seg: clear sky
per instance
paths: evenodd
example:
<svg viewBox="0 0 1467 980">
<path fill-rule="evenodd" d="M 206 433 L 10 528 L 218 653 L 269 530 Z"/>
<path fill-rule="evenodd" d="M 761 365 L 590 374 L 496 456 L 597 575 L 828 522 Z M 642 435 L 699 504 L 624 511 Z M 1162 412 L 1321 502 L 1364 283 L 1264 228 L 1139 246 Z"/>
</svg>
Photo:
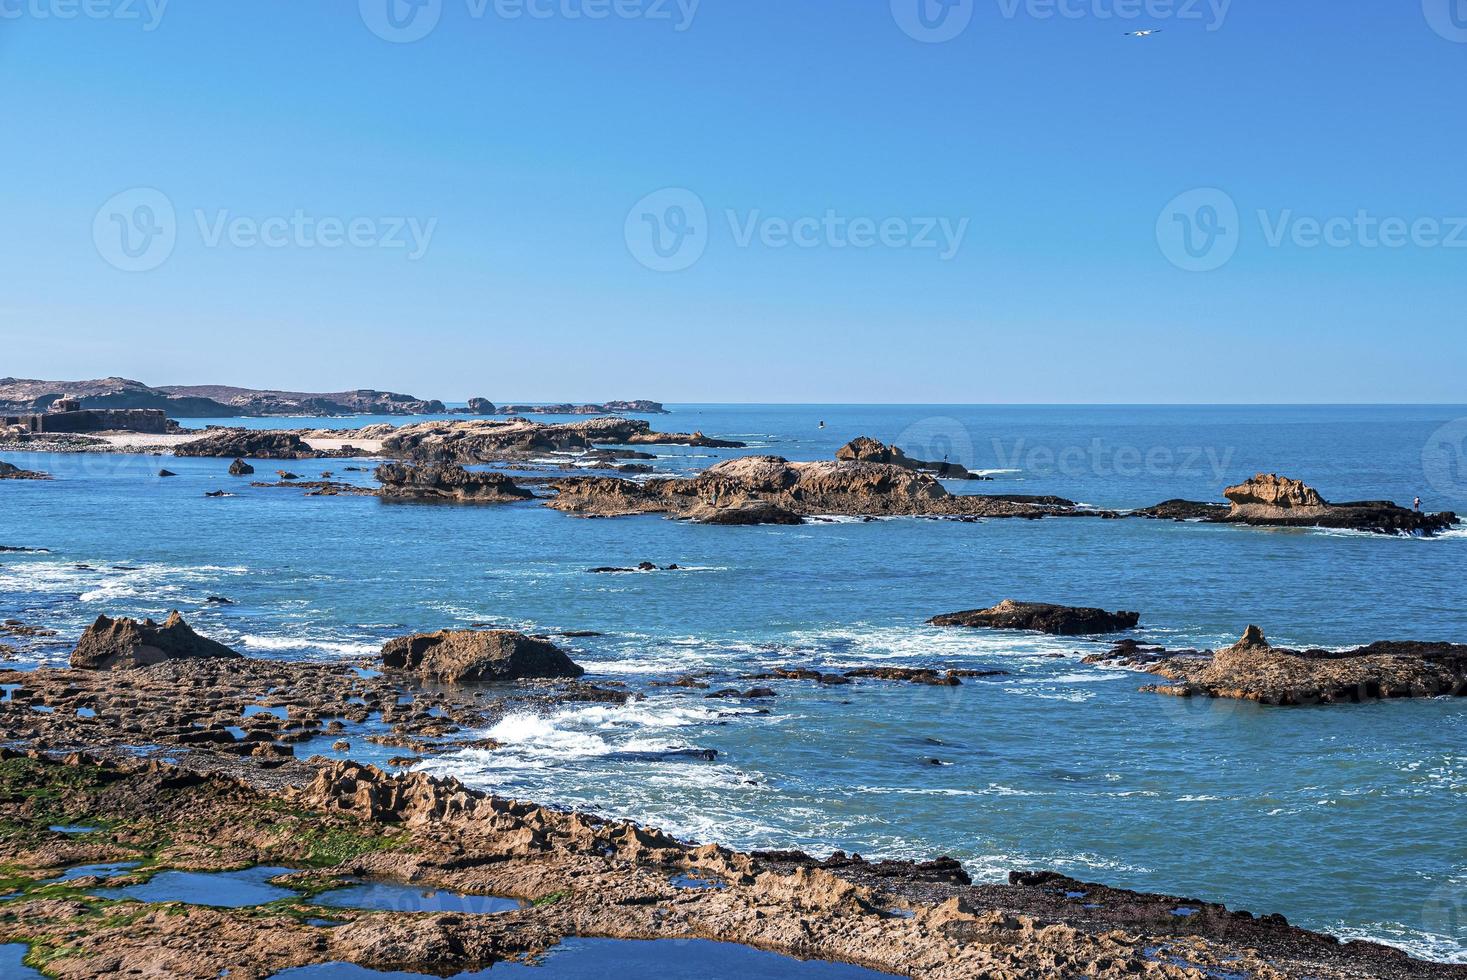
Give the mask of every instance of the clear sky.
<svg viewBox="0 0 1467 980">
<path fill-rule="evenodd" d="M 120 373 L 152 384 L 219 383 L 318 390 L 374 386 L 440 398 L 850 402 L 1462 402 L 1467 345 L 1467 0 L 946 0 L 596 0 L 43 0 L 0 0 L 0 215 L 0 375 L 70 379 Z"/>
</svg>

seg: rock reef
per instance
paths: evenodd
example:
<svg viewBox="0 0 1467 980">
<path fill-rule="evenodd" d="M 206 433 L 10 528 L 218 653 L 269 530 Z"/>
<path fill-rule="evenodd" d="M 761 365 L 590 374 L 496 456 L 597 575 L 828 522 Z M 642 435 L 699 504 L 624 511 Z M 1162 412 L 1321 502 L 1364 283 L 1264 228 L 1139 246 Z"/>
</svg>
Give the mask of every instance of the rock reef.
<svg viewBox="0 0 1467 980">
<path fill-rule="evenodd" d="M 377 468 L 374 475 L 381 485 L 378 495 L 382 500 L 404 502 L 492 503 L 509 503 L 532 499 L 535 494 L 521 487 L 505 474 L 490 472 L 468 472 L 462 466 L 450 464 L 428 464 L 416 466 L 404 464 L 387 464 Z"/>
<path fill-rule="evenodd" d="M 1250 626 L 1238 643 L 1208 655 L 1189 651 L 1172 654 L 1164 651 L 1144 652 L 1139 660 L 1147 671 L 1175 682 L 1167 685 L 1150 685 L 1142 690 L 1168 695 L 1239 699 L 1281 706 L 1364 702 L 1385 699 L 1467 695 L 1467 645 L 1408 641 L 1384 641 L 1345 651 L 1310 650 L 1300 651 L 1272 647 L 1258 626 Z"/>
<path fill-rule="evenodd" d="M 722 462 L 694 477 L 653 479 L 640 483 L 617 478 L 579 477 L 552 481 L 549 486 L 558 493 L 546 506 L 579 516 L 596 517 L 658 514 L 705 523 L 792 523 L 798 518 L 822 515 L 859 516 L 1005 517 L 1102 516 L 1063 499 L 1010 496 L 962 496 L 951 494 L 935 477 L 892 464 L 846 461 L 792 462 L 777 456 L 748 456 Z"/>
<path fill-rule="evenodd" d="M 1139 621 L 1139 613 L 1126 611 L 1110 612 L 1097 608 L 1075 607 L 1043 603 L 1025 602 L 1006 599 L 993 607 L 937 616 L 928 621 L 933 626 L 1002 629 L 1040 632 L 1052 635 L 1071 636 L 1119 632 L 1135 628 Z"/>
</svg>

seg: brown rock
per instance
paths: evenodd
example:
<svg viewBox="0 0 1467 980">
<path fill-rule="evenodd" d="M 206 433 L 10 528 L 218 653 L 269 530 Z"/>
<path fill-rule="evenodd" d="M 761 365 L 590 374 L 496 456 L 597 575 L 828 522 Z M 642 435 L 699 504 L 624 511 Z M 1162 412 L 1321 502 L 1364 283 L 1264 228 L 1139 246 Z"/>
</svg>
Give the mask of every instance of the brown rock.
<svg viewBox="0 0 1467 980">
<path fill-rule="evenodd" d="M 1072 607 L 1042 603 L 1022 602 L 1006 599 L 994 607 L 944 615 L 928 620 L 933 626 L 1005 629 L 1033 631 L 1056 635 L 1082 635 L 1117 632 L 1135 628 L 1139 621 L 1139 612 L 1109 612 L 1096 608 Z"/>
<path fill-rule="evenodd" d="M 375 475 L 382 485 L 379 495 L 384 500 L 403 502 L 506 503 L 533 499 L 533 492 L 519 486 L 510 478 L 501 473 L 485 472 L 470 472 L 457 465 L 430 464 L 418 466 L 403 464 L 389 464 L 378 467 Z"/>
<path fill-rule="evenodd" d="M 553 644 L 512 631 L 445 631 L 393 639 L 383 646 L 383 666 L 445 683 L 477 683 L 539 678 L 575 678 L 584 675 L 584 670 Z"/>
<path fill-rule="evenodd" d="M 126 618 L 112 619 L 104 615 L 99 617 L 83 635 L 71 655 L 70 664 L 76 669 L 107 670 L 140 667 L 172 660 L 200 658 L 241 658 L 239 654 L 220 643 L 198 636 L 175 610 L 161 626 L 149 618 L 141 622 Z"/>
</svg>

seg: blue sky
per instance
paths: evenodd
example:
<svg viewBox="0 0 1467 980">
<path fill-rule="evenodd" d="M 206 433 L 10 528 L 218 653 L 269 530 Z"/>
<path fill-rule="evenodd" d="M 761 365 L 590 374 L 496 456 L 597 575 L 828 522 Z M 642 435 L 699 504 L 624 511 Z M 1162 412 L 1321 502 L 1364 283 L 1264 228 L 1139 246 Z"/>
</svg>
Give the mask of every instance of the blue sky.
<svg viewBox="0 0 1467 980">
<path fill-rule="evenodd" d="M 369 385 L 447 399 L 652 398 L 675 401 L 937 402 L 1462 402 L 1467 340 L 1467 201 L 1461 174 L 1467 142 L 1467 0 L 964 0 L 942 20 L 935 0 L 436 0 L 387 21 L 386 1 L 87 0 L 93 16 L 68 17 L 84 0 L 0 0 L 0 84 L 3 88 L 0 374 L 66 378 L 117 373 L 153 383 L 223 383 L 322 390 Z"/>
</svg>

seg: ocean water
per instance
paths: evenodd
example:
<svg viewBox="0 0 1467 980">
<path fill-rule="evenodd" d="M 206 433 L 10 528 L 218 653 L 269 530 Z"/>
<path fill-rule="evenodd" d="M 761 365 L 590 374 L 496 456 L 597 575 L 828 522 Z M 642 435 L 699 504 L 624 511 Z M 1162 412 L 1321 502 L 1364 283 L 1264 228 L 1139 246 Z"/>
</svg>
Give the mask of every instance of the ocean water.
<svg viewBox="0 0 1467 980">
<path fill-rule="evenodd" d="M 707 528 L 652 517 L 580 521 L 533 504 L 476 508 L 386 505 L 367 497 L 316 498 L 228 478 L 225 461 L 148 456 L 4 454 L 6 461 L 54 473 L 54 483 L 0 482 L 0 545 L 47 547 L 47 554 L 0 554 L 0 614 L 61 629 L 58 639 L 25 648 L 30 661 L 59 661 L 96 614 L 161 616 L 176 607 L 200 630 L 251 655 L 323 659 L 372 653 L 393 634 L 486 622 L 535 631 L 596 630 L 606 635 L 565 642 L 597 680 L 629 683 L 646 701 L 510 715 L 487 731 L 505 746 L 427 760 L 425 768 L 503 793 L 640 820 L 687 837 L 745 847 L 839 848 L 872 857 L 956 856 L 981 880 L 1001 880 L 1011 869 L 1050 868 L 1090 880 L 1225 903 L 1348 937 L 1371 937 L 1438 960 L 1467 961 L 1467 699 L 1279 710 L 1231 702 L 1191 703 L 1137 692 L 1146 677 L 1080 663 L 1104 642 L 926 628 L 927 617 L 1011 597 L 1139 610 L 1143 638 L 1176 646 L 1222 645 L 1256 622 L 1278 643 L 1341 646 L 1394 637 L 1467 641 L 1467 532 L 1430 540 L 1143 521 L 837 521 L 787 528 Z M 1467 475 L 1457 465 L 1467 407 L 1123 408 L 1119 407 L 678 406 L 654 426 L 747 440 L 753 451 L 816 460 L 863 433 L 993 474 L 993 482 L 949 485 L 957 492 L 1057 493 L 1098 507 L 1140 507 L 1170 498 L 1219 499 L 1223 487 L 1262 470 L 1298 476 L 1336 500 L 1388 498 L 1467 513 Z M 778 681 L 771 702 L 708 700 L 702 691 L 655 686 L 686 672 L 711 671 L 718 686 L 750 686 L 735 677 L 780 665 L 838 669 L 874 664 L 996 669 L 1009 673 L 945 689 L 870 681 L 834 688 Z M 660 448 L 659 470 L 686 473 L 739 452 Z M 260 479 L 278 467 L 363 481 L 340 460 L 256 464 Z M 585 569 L 648 560 L 685 570 L 602 577 Z M 718 750 L 712 762 L 665 756 L 685 747 Z M 373 418 L 285 422 L 352 428 Z"/>
</svg>

